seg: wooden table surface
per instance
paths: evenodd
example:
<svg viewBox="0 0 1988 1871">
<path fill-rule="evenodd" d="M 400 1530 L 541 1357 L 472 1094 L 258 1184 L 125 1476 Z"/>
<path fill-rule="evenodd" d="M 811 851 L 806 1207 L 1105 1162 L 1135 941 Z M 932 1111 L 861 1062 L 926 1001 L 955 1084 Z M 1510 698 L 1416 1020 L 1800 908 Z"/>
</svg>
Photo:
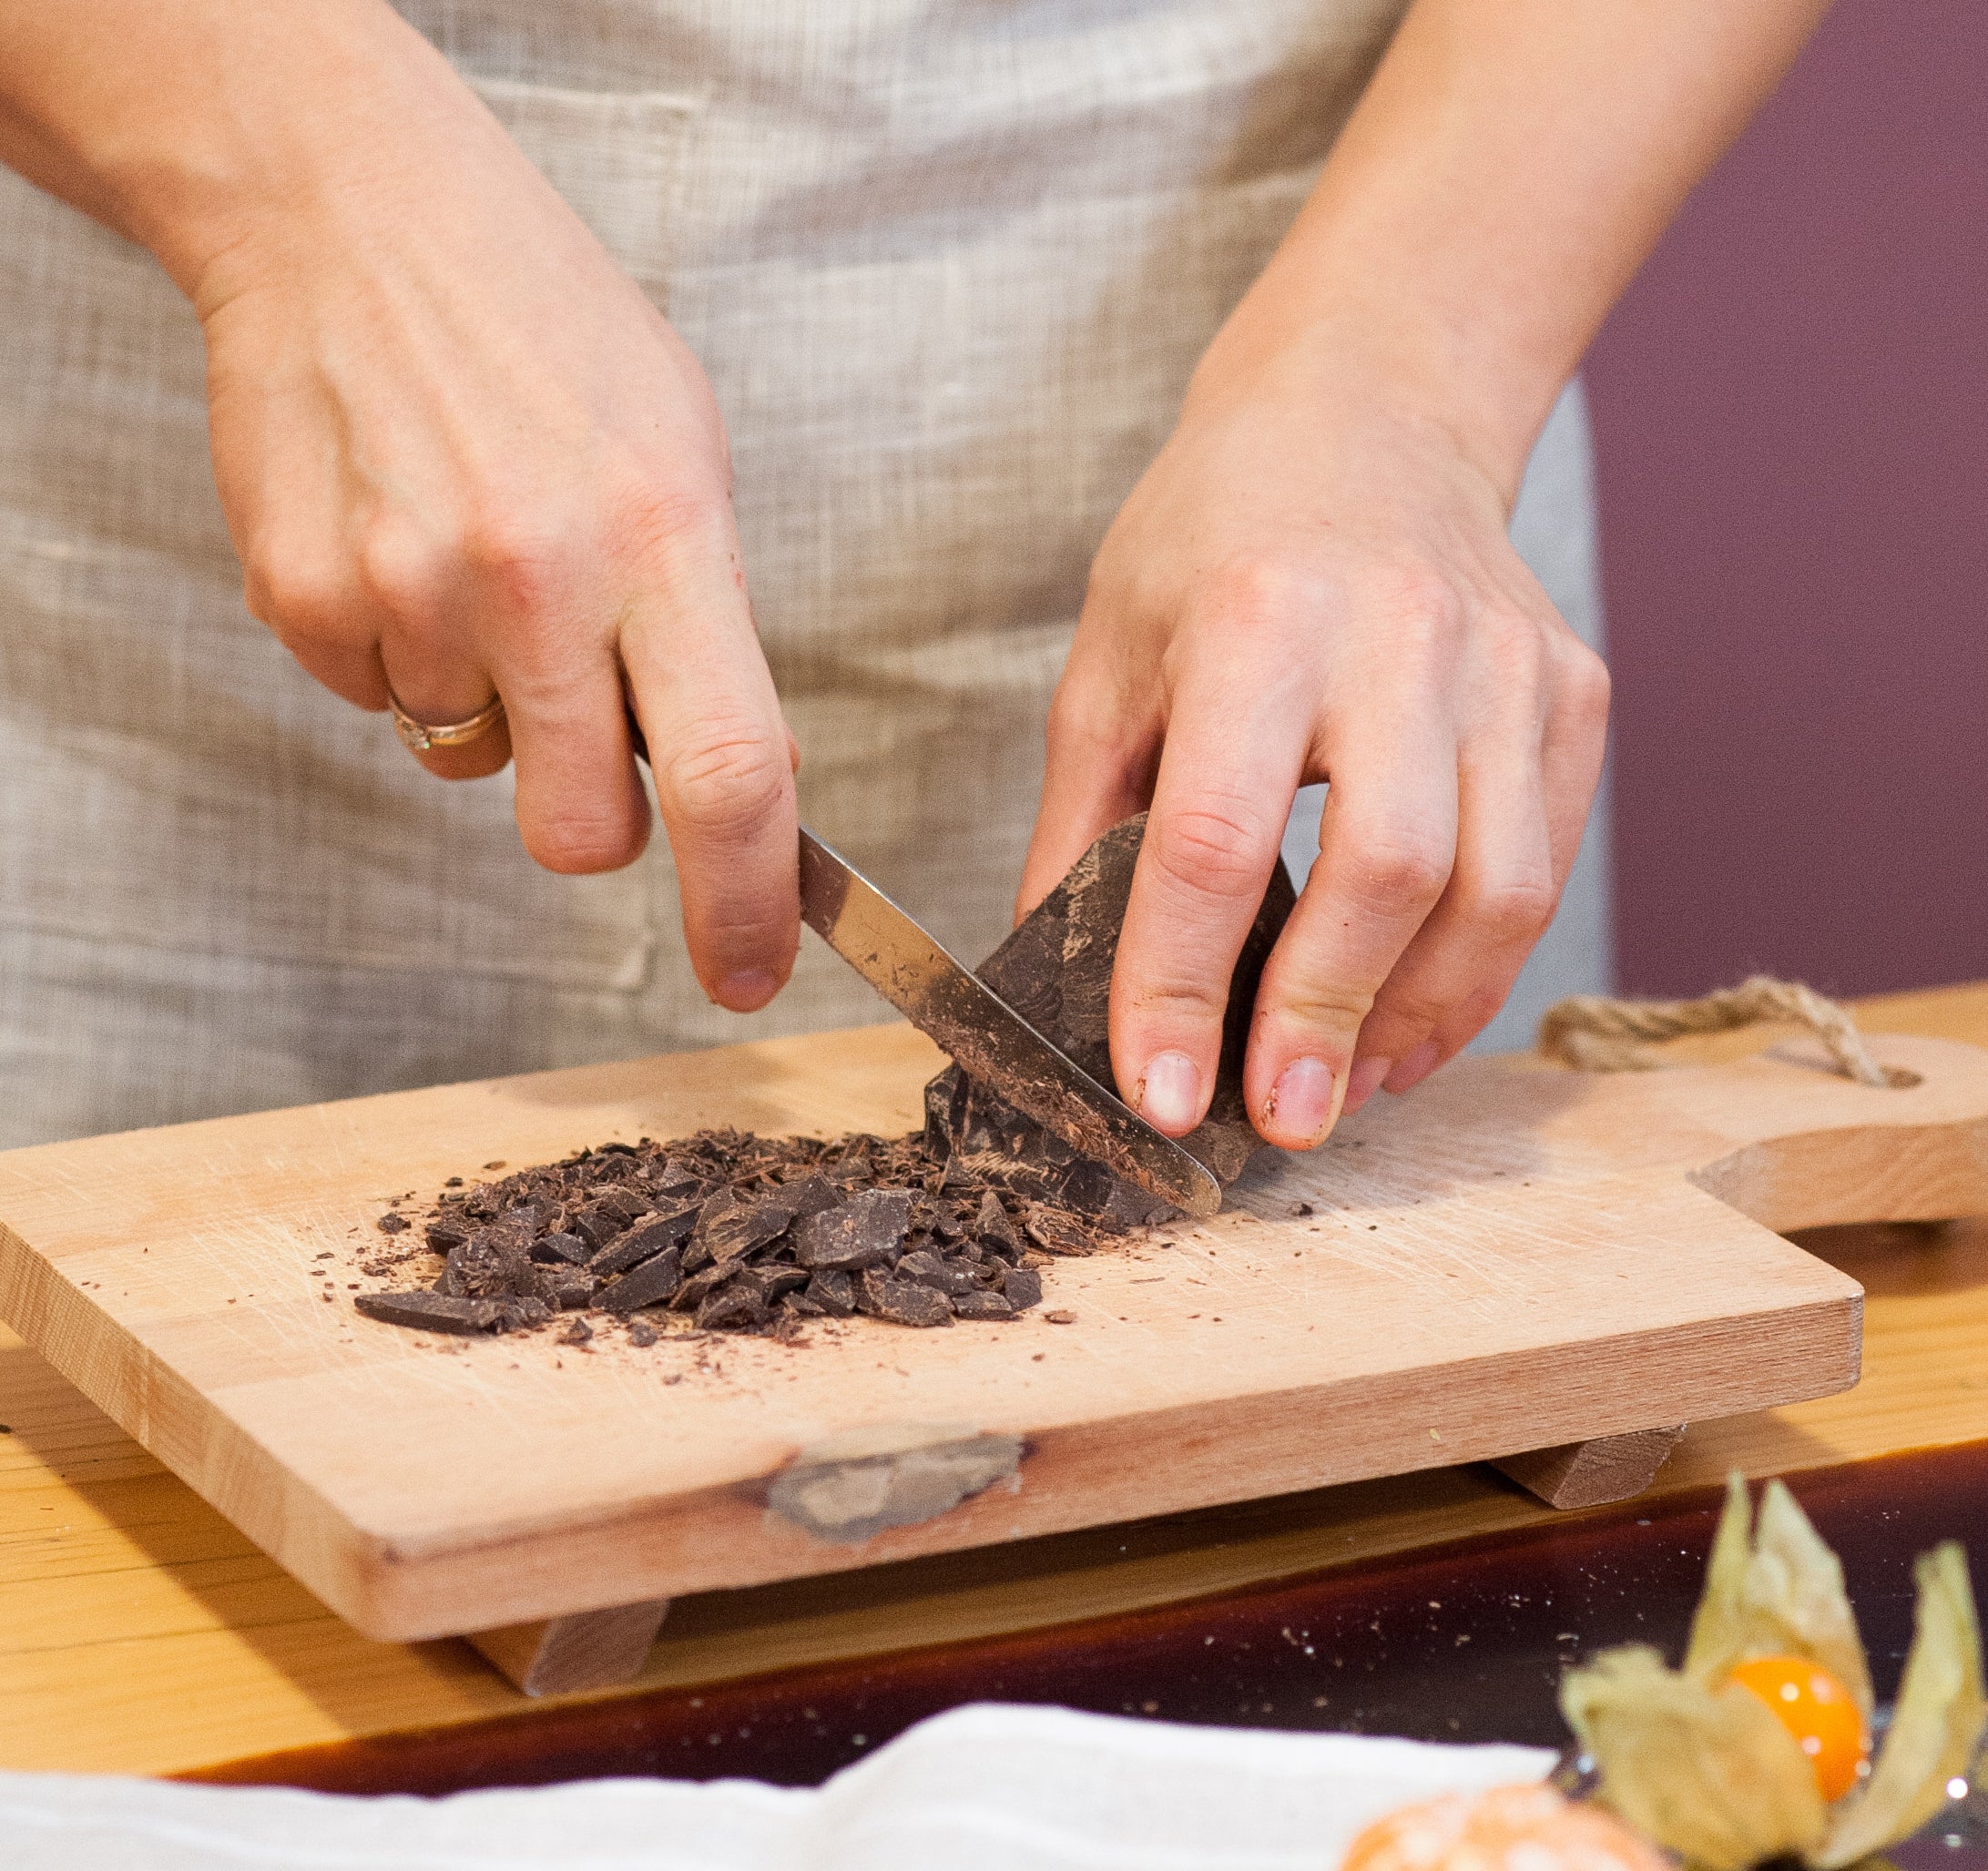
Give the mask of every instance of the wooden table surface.
<svg viewBox="0 0 1988 1871">
<path fill-rule="evenodd" d="M 0 1766 L 161 1774 L 201 1770 L 244 1757 L 414 1727 L 437 1728 L 515 1713 L 525 1704 L 466 1644 L 376 1644 L 352 1632 L 4 1330 L 0 1331 Z M 710 1684 L 775 1670 L 1049 1626 L 1189 1599 L 1479 1533 L 1524 1527 L 1550 1512 L 1484 1470 L 1461 1468 L 878 1568 L 863 1573 L 686 1599 L 677 1604 L 635 1692 Z M 1694 1426 L 1658 1480 L 1660 1493 L 1705 1486 L 1736 1465 L 1757 1476 L 1816 1469 L 1891 1452 L 1988 1439 L 1988 1222 L 1810 1242 L 1867 1286 L 1865 1378 L 1853 1392 L 1775 1411 Z M 1868 1002 L 1866 1026 L 1988 1043 L 1988 983 Z M 1758 1036 L 1701 1045 L 1698 1055 L 1748 1050 Z"/>
</svg>

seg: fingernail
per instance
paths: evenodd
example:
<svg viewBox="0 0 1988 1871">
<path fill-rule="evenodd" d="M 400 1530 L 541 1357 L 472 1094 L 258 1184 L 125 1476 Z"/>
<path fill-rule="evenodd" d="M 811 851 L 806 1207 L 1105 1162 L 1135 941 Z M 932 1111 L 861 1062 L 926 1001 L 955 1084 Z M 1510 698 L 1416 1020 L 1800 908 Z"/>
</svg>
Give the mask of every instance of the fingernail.
<svg viewBox="0 0 1988 1871">
<path fill-rule="evenodd" d="M 1175 1050 L 1160 1053 L 1150 1061 L 1138 1085 L 1137 1109 L 1149 1124 L 1170 1134 L 1179 1134 L 1192 1127 L 1198 1114 L 1199 1072 L 1190 1059 Z"/>
<path fill-rule="evenodd" d="M 1330 1120 L 1333 1074 L 1320 1058 L 1306 1056 L 1289 1064 L 1276 1083 L 1265 1106 L 1264 1120 L 1280 1134 L 1305 1140 L 1306 1148 L 1320 1140 Z"/>
<path fill-rule="evenodd" d="M 1435 1066 L 1440 1056 L 1440 1046 L 1432 1040 L 1422 1043 L 1401 1060 L 1385 1078 L 1385 1088 L 1392 1094 L 1403 1093 L 1421 1082 Z"/>
<path fill-rule="evenodd" d="M 744 1012 L 755 1011 L 768 1003 L 778 991 L 779 980 L 772 972 L 763 970 L 741 970 L 723 977 L 715 997 L 719 1003 L 731 1011 Z"/>
<path fill-rule="evenodd" d="M 1347 1094 L 1342 1112 L 1342 1115 L 1350 1115 L 1359 1110 L 1380 1086 L 1392 1068 L 1394 1061 L 1382 1057 L 1371 1057 L 1361 1060 L 1352 1066 L 1349 1075 Z"/>
</svg>

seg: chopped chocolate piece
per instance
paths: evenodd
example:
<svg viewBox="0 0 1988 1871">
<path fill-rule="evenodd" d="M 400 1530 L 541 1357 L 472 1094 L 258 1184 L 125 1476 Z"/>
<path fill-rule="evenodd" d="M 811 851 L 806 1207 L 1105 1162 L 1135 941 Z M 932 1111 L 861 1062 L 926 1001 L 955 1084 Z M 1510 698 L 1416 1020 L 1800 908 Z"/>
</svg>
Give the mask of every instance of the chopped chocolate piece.
<svg viewBox="0 0 1988 1871">
<path fill-rule="evenodd" d="M 588 1257 L 589 1250 L 584 1239 L 576 1234 L 562 1231 L 541 1236 L 532 1244 L 529 1252 L 530 1258 L 540 1263 L 577 1265 Z"/>
<path fill-rule="evenodd" d="M 764 1305 L 770 1305 L 783 1295 L 805 1287 L 811 1277 L 807 1270 L 792 1266 L 775 1264 L 744 1269 L 739 1273 L 735 1282 L 756 1292 Z"/>
<path fill-rule="evenodd" d="M 695 1321 L 701 1329 L 744 1329 L 762 1325 L 768 1317 L 768 1310 L 749 1281 L 742 1277 L 731 1281 L 709 1294 L 698 1308 Z"/>
<path fill-rule="evenodd" d="M 362 1294 L 353 1300 L 354 1308 L 366 1317 L 414 1328 L 464 1336 L 474 1336 L 500 1330 L 507 1310 L 503 1301 L 451 1296 L 431 1291 Z"/>
<path fill-rule="evenodd" d="M 782 1185 L 780 1192 L 780 1200 L 790 1207 L 796 1224 L 809 1216 L 826 1212 L 841 1205 L 844 1198 L 825 1174 L 818 1171 L 799 1181 Z"/>
<path fill-rule="evenodd" d="M 917 1281 L 896 1278 L 880 1268 L 871 1268 L 859 1275 L 856 1281 L 857 1310 L 889 1322 L 917 1326 L 950 1324 L 951 1306 L 945 1296 Z"/>
<path fill-rule="evenodd" d="M 727 1188 L 708 1200 L 697 1216 L 692 1238 L 719 1262 L 733 1259 L 769 1243 L 785 1232 L 794 1216 L 790 1206 L 771 1197 L 743 1199 Z"/>
<path fill-rule="evenodd" d="M 902 1190 L 871 1189 L 860 1194 L 841 1207 L 810 1217 L 796 1233 L 795 1246 L 799 1265 L 812 1269 L 856 1270 L 885 1265 L 892 1256 L 908 1226 L 911 1196 Z"/>
<path fill-rule="evenodd" d="M 600 1194 L 594 1205 L 617 1218 L 625 1225 L 629 1225 L 650 1211 L 651 1205 L 645 1196 L 623 1185 L 610 1185 Z"/>
<path fill-rule="evenodd" d="M 803 1292 L 790 1292 L 782 1296 L 779 1303 L 781 1311 L 805 1317 L 827 1317 L 827 1308 L 811 1299 Z"/>
<path fill-rule="evenodd" d="M 1017 1312 L 1040 1304 L 1042 1296 L 1041 1275 L 1034 1269 L 1015 1267 L 1006 1273 L 1003 1285 L 1003 1293 L 1009 1303 Z"/>
<path fill-rule="evenodd" d="M 813 1274 L 805 1290 L 806 1297 L 826 1313 L 845 1317 L 855 1310 L 855 1287 L 853 1276 L 847 1271 L 824 1270 Z"/>
<path fill-rule="evenodd" d="M 1068 1310 L 1058 1309 L 1045 1312 L 1043 1316 L 1046 1322 L 1057 1325 L 1065 1325 L 1076 1322 L 1076 1315 Z"/>
<path fill-rule="evenodd" d="M 685 1278 L 668 1303 L 671 1310 L 694 1312 L 709 1294 L 739 1272 L 737 1262 L 722 1262 L 706 1266 Z"/>
<path fill-rule="evenodd" d="M 990 1189 L 982 1195 L 974 1225 L 978 1237 L 983 1245 L 1007 1257 L 1020 1257 L 1022 1245 L 998 1195 Z"/>
<path fill-rule="evenodd" d="M 914 1279 L 949 1296 L 955 1296 L 978 1291 L 979 1283 L 968 1269 L 953 1266 L 932 1251 L 917 1251 L 905 1253 L 898 1262 L 895 1271 L 899 1277 Z"/>
<path fill-rule="evenodd" d="M 521 1225 L 529 1238 L 544 1232 L 558 1220 L 560 1213 L 558 1204 L 540 1198 L 532 1198 L 520 1203 L 507 1211 L 504 1217 L 505 1222 Z"/>
<path fill-rule="evenodd" d="M 562 1342 L 572 1345 L 584 1345 L 590 1341 L 594 1335 L 592 1330 L 584 1318 L 576 1318 L 569 1325 L 565 1332 L 560 1335 Z"/>
<path fill-rule="evenodd" d="M 595 1203 L 568 1216 L 567 1228 L 581 1236 L 591 1251 L 597 1251 L 624 1232 L 627 1225 L 619 1215 L 601 1204 Z"/>
<path fill-rule="evenodd" d="M 634 1227 L 588 1261 L 589 1270 L 603 1277 L 627 1271 L 668 1248 L 679 1246 L 688 1238 L 698 1211 L 692 1205 Z"/>
<path fill-rule="evenodd" d="M 451 1297 L 501 1298 L 518 1291 L 521 1278 L 529 1281 L 534 1271 L 524 1249 L 513 1234 L 499 1224 L 476 1231 L 470 1238 L 450 1251 L 436 1290 Z"/>
<path fill-rule="evenodd" d="M 642 1172 L 642 1182 L 656 1194 L 675 1198 L 691 1194 L 706 1186 L 709 1179 L 701 1174 L 696 1166 L 677 1156 L 670 1156 L 659 1164 L 651 1164 Z"/>
<path fill-rule="evenodd" d="M 927 1285 L 872 1274 L 865 1274 L 864 1279 L 879 1279 L 881 1288 L 873 1308 L 875 1317 L 890 1322 L 914 1327 L 951 1326 L 953 1311 L 948 1298 Z"/>
<path fill-rule="evenodd" d="M 546 1300 L 535 1296 L 519 1296 L 500 1303 L 502 1315 L 497 1329 L 503 1331 L 526 1327 L 542 1324 L 554 1316 L 554 1308 Z"/>
<path fill-rule="evenodd" d="M 407 1217 L 396 1212 L 389 1212 L 379 1218 L 376 1224 L 378 1230 L 383 1234 L 393 1235 L 406 1230 L 411 1225 Z"/>
<path fill-rule="evenodd" d="M 425 1243 L 430 1249 L 444 1256 L 467 1239 L 472 1229 L 466 1221 L 457 1217 L 435 1220 L 425 1230 Z"/>
<path fill-rule="evenodd" d="M 630 1320 L 627 1336 L 630 1344 L 641 1348 L 646 1348 L 657 1343 L 659 1335 L 655 1327 L 645 1320 L 637 1317 Z"/>
<path fill-rule="evenodd" d="M 680 1250 L 671 1246 L 650 1258 L 607 1287 L 599 1296 L 599 1303 L 611 1312 L 628 1313 L 641 1307 L 669 1301 L 683 1285 Z"/>
<path fill-rule="evenodd" d="M 1047 1253 L 1065 1256 L 1083 1256 L 1095 1253 L 1095 1243 L 1089 1231 L 1068 1214 L 1034 1203 L 1025 1214 L 1025 1230 L 1029 1239 Z"/>
<path fill-rule="evenodd" d="M 591 1305 L 602 1283 L 590 1272 L 576 1270 L 556 1272 L 551 1277 L 548 1297 L 553 1305 L 559 1310 L 577 1310 Z"/>
<path fill-rule="evenodd" d="M 975 1290 L 953 1298 L 954 1315 L 963 1321 L 1011 1321 L 1017 1317 L 1016 1309 L 1004 1296 L 989 1291 Z"/>
</svg>

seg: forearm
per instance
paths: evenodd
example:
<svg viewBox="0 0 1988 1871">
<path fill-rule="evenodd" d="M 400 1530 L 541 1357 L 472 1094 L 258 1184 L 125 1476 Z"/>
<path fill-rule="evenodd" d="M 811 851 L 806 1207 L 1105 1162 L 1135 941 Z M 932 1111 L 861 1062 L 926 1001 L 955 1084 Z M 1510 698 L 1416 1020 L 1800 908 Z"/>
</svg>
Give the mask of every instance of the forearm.
<svg viewBox="0 0 1988 1871">
<path fill-rule="evenodd" d="M 0 3 L 0 160 L 152 250 L 189 296 L 196 295 L 210 261 L 258 230 L 303 227 L 369 168 L 367 196 L 408 177 L 409 147 L 432 144 L 437 153 L 485 133 L 502 137 L 436 52 L 382 0 L 90 0 L 88 5 L 40 5 Z"/>
<path fill-rule="evenodd" d="M 1769 92 L 1826 8 L 1820 0 L 1416 0 L 1290 236 L 1211 353 L 1205 377 L 1276 359 L 1300 373 L 1353 355 L 1383 381 L 1412 383 L 1509 499 L 1545 413 L 1616 299 L 1687 196 Z"/>
</svg>

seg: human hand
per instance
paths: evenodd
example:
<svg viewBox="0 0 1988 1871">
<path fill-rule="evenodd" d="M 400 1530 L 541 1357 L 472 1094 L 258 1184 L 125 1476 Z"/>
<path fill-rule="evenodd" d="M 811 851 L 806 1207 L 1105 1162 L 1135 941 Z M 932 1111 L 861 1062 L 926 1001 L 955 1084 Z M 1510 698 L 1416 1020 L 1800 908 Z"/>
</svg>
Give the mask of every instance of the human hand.
<svg viewBox="0 0 1988 1871">
<path fill-rule="evenodd" d="M 1019 897 L 1024 910 L 1040 900 L 1099 831 L 1148 805 L 1151 813 L 1117 951 L 1110 1009 L 1114 1071 L 1135 1105 L 1163 1132 L 1184 1134 L 1208 1107 L 1231 972 L 1270 873 L 1296 788 L 1330 780 L 1317 865 L 1262 975 L 1244 1075 L 1250 1117 L 1269 1143 L 1307 1149 L 1381 1084 L 1403 1092 L 1461 1048 L 1495 1012 L 1559 900 L 1601 769 L 1607 707 L 1606 672 L 1561 620 L 1505 537 L 1509 493 L 1398 385 L 1308 347 L 1263 348 L 1218 344 L 1197 375 L 1176 431 L 1118 514 L 1098 554 L 1072 652 L 1051 711 L 1045 791 Z"/>
<path fill-rule="evenodd" d="M 688 952 L 708 994 L 740 1012 L 764 1004 L 789 975 L 799 940 L 794 754 L 754 631 L 731 513 L 727 440 L 709 385 L 682 341 L 429 46 L 394 22 L 390 56 L 365 61 L 369 87 L 333 133 L 300 119 L 267 126 L 271 185 L 203 224 L 204 250 L 168 250 L 206 330 L 215 472 L 251 609 L 319 681 L 363 709 L 384 709 L 391 690 L 416 720 L 446 724 L 503 697 L 505 723 L 474 742 L 416 756 L 440 778 L 485 776 L 515 757 L 517 823 L 530 855 L 554 870 L 581 872 L 626 865 L 644 849 L 648 813 L 627 727 L 625 687 L 652 751 L 657 795 L 678 864 Z"/>
</svg>

